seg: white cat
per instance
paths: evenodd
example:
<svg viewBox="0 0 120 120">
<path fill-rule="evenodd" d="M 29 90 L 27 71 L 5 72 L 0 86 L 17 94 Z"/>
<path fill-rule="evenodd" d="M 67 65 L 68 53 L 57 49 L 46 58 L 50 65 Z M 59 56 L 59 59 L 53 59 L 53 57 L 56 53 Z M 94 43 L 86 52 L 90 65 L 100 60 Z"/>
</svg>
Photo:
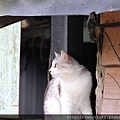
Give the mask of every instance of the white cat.
<svg viewBox="0 0 120 120">
<path fill-rule="evenodd" d="M 76 60 L 67 54 L 62 50 L 61 53 L 61 55 L 57 53 L 55 53 L 56 58 L 53 60 L 51 68 L 49 70 L 53 78 L 48 84 L 45 94 L 44 103 L 44 113 L 47 114 L 92 114 L 92 111 L 90 103 L 90 96 L 92 84 L 92 79 L 91 74 L 84 66 L 79 64 Z"/>
</svg>

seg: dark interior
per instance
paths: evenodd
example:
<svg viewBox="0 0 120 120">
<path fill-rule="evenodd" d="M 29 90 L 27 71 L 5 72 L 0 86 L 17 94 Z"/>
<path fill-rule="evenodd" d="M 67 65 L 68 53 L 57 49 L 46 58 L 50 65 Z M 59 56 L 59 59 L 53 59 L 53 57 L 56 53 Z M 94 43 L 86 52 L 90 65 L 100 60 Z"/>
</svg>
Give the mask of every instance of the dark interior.
<svg viewBox="0 0 120 120">
<path fill-rule="evenodd" d="M 46 31 L 46 29 L 50 29 L 51 25 L 47 26 L 47 25 L 52 23 L 51 22 L 50 17 L 31 17 L 30 20 L 32 24 L 27 28 L 22 28 L 21 52 L 20 63 L 20 114 L 43 114 L 43 106 L 44 94 L 47 83 L 47 75 L 49 60 L 50 46 L 51 40 L 51 36 L 47 37 L 47 33 L 43 34 Z M 82 64 L 88 68 L 92 74 L 93 80 L 93 86 L 91 94 L 91 103 L 94 115 L 95 115 L 95 101 L 96 97 L 95 94 L 95 90 L 97 85 L 96 76 L 95 78 L 96 64 L 96 56 L 97 48 L 95 43 L 88 42 L 84 42 L 83 39 L 83 29 L 84 25 L 83 24 L 83 20 L 84 16 L 77 16 L 79 17 L 74 16 L 70 16 L 69 18 L 68 27 L 68 33 L 69 31 L 68 38 L 68 53 L 72 56 L 81 64 Z M 38 35 L 34 36 L 34 34 L 32 35 L 31 31 L 33 31 L 33 33 L 39 32 L 41 29 L 40 33 L 43 35 Z M 31 34 L 31 37 L 27 37 L 30 36 Z M 47 27 L 44 26 L 46 25 Z"/>
</svg>

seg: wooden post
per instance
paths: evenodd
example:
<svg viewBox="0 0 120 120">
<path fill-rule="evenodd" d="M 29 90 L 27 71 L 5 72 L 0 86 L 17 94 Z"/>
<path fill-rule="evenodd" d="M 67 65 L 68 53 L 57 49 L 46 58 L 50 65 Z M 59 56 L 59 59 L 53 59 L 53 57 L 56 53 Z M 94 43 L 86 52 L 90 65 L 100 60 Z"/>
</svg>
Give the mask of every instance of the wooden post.
<svg viewBox="0 0 120 120">
<path fill-rule="evenodd" d="M 61 50 L 63 50 L 67 52 L 67 16 L 52 16 L 51 27 L 51 31 L 52 29 L 51 33 L 52 37 L 51 35 L 51 48 L 52 60 L 54 57 L 54 51 L 60 53 Z"/>
</svg>

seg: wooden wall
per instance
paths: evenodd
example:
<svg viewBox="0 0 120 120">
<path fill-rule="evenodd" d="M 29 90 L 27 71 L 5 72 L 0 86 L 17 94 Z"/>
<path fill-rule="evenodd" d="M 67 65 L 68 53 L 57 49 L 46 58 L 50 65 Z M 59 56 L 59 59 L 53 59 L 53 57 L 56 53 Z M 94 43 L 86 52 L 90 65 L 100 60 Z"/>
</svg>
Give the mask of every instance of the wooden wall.
<svg viewBox="0 0 120 120">
<path fill-rule="evenodd" d="M 101 88 L 102 96 L 101 94 L 102 99 L 101 100 L 103 101 L 99 102 L 100 104 L 101 102 L 101 106 L 97 103 L 98 107 L 101 107 L 101 108 L 99 111 L 97 107 L 97 114 L 119 114 L 120 112 L 120 11 L 115 11 L 117 12 L 112 12 L 104 13 L 100 14 L 100 24 L 102 24 L 103 30 L 103 42 L 101 54 L 99 51 L 99 58 L 97 59 L 100 59 L 99 66 L 101 66 L 104 68 L 102 69 L 104 72 L 104 77 L 102 82 L 103 84 Z M 101 77 L 100 75 L 97 77 Z M 101 93 L 97 93 L 98 95 Z M 98 90 L 98 87 L 97 88 Z"/>
</svg>

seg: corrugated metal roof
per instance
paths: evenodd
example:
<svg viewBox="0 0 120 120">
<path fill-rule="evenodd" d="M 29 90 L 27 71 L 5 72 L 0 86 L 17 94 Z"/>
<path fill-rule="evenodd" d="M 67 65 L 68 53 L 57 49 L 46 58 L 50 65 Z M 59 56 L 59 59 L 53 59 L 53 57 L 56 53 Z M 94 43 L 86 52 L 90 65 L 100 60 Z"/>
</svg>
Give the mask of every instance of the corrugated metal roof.
<svg viewBox="0 0 120 120">
<path fill-rule="evenodd" d="M 92 12 L 95 11 L 96 13 L 100 13 L 108 11 L 115 11 L 120 10 L 120 1 L 118 0 L 0 0 L 0 15 L 12 15 L 19 16 L 17 15 L 24 16 L 38 16 L 55 15 L 87 15 Z"/>
</svg>

